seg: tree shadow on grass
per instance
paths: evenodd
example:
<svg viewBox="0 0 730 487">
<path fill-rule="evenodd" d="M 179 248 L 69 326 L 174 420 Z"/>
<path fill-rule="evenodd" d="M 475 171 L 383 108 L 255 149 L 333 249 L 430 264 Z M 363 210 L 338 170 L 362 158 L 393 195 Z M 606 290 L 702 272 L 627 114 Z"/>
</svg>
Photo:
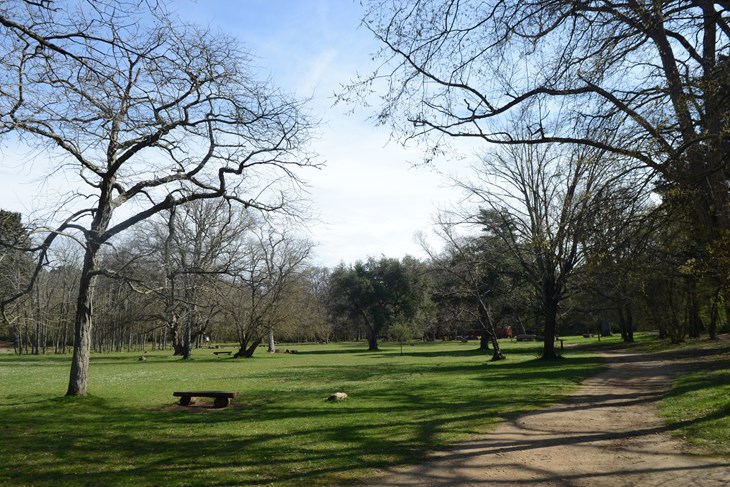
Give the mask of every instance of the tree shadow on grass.
<svg viewBox="0 0 730 487">
<path fill-rule="evenodd" d="M 715 388 L 727 387 L 730 383 L 730 362 L 726 362 L 723 366 L 718 367 L 719 373 L 707 375 L 696 375 L 683 380 L 680 384 L 674 387 L 671 391 L 666 394 L 667 398 L 677 397 L 689 393 L 700 390 L 709 390 Z"/>
<path fill-rule="evenodd" d="M 0 355 L 0 365 L 8 365 L 13 366 L 19 364 L 23 364 L 23 366 L 36 366 L 43 367 L 56 366 L 60 363 L 70 363 L 72 357 L 70 354 L 62 355 L 19 355 L 9 354 L 7 355 Z"/>
<path fill-rule="evenodd" d="M 28 485 L 40 482 L 57 485 L 166 485 L 187 484 L 246 485 L 281 484 L 342 485 L 392 464 L 422 463 L 428 451 L 443 446 L 446 437 L 473 435 L 497 419 L 514 412 L 513 401 L 521 401 L 523 408 L 539 408 L 551 401 L 529 391 L 517 398 L 509 384 L 515 380 L 541 381 L 543 377 L 556 377 L 567 372 L 539 361 L 499 365 L 495 367 L 466 363 L 443 365 L 428 363 L 404 367 L 384 361 L 373 367 L 358 365 L 307 367 L 309 375 L 289 366 L 269 374 L 274 383 L 286 380 L 293 390 L 285 393 L 263 390 L 247 391 L 224 410 L 180 408 L 171 401 L 143 409 L 99 397 L 46 399 L 31 403 L 19 397 L 16 405 L 2 405 L 0 455 L 10 468 L 0 474 L 0 484 Z M 342 403 L 325 403 L 325 391 L 341 382 L 353 387 L 351 399 Z M 432 374 L 460 376 L 435 390 L 430 385 Z M 322 382 L 316 390 L 306 384 L 312 380 Z"/>
<path fill-rule="evenodd" d="M 438 350 L 432 351 L 414 350 L 404 347 L 403 353 L 401 355 L 400 348 L 395 348 L 389 349 L 384 349 L 371 353 L 375 356 L 389 358 L 398 356 L 409 357 L 417 357 L 425 359 L 443 357 L 465 357 L 484 356 L 488 358 L 491 356 L 491 351 L 480 350 L 480 349 L 471 347 L 458 350 Z"/>
<path fill-rule="evenodd" d="M 353 475 L 394 462 L 411 463 L 422 460 L 427 448 L 435 442 L 430 439 L 441 427 L 441 420 L 399 421 L 397 406 L 380 406 L 379 413 L 386 419 L 374 424 L 364 424 L 358 419 L 371 412 L 372 406 L 324 407 L 316 409 L 268 404 L 264 407 L 241 407 L 201 414 L 186 408 L 173 408 L 137 410 L 114 406 L 110 401 L 97 397 L 52 399 L 6 411 L 0 452 L 10 468 L 0 475 L 0 484 L 31 485 L 39 482 L 57 485 L 259 485 L 310 480 L 318 484 L 340 483 Z M 289 420 L 300 418 L 299 426 L 282 436 L 258 431 L 261 423 Z M 410 430 L 408 434 L 387 434 L 389 430 Z"/>
<path fill-rule="evenodd" d="M 343 485 L 393 464 L 415 464 L 423 461 L 427 451 L 444 446 L 445 438 L 466 437 L 486 428 L 491 422 L 555 402 L 563 392 L 554 384 L 576 384 L 603 366 L 597 357 L 573 357 L 553 363 L 536 360 L 491 363 L 475 361 L 397 365 L 385 360 L 372 366 L 336 365 L 309 367 L 306 373 L 291 365 L 268 373 L 270 379 L 291 389 L 290 393 L 267 390 L 248 391 L 225 410 L 191 409 L 172 406 L 172 400 L 142 409 L 98 397 L 53 399 L 0 406 L 0 454 L 9 468 L 0 473 L 0 484 L 28 485 L 41 483 L 59 485 L 261 485 L 271 483 L 282 485 Z M 351 400 L 341 403 L 325 403 L 325 391 L 342 383 L 352 386 Z M 655 398 L 632 392 L 622 395 L 606 394 L 596 399 L 605 403 L 647 401 Z M 429 381 L 433 374 L 453 376 L 456 380 L 443 382 L 435 389 Z M 445 357 L 454 355 L 433 350 L 413 351 L 413 356 Z M 456 350 L 466 359 L 476 350 Z M 322 382 L 317 388 L 310 386 L 311 381 Z M 343 353 L 369 353 L 352 349 Z M 664 358 L 643 357 L 650 361 Z"/>
<path fill-rule="evenodd" d="M 379 351 L 369 351 L 366 344 L 361 347 L 345 348 L 340 348 L 328 350 L 323 349 L 321 350 L 315 350 L 299 349 L 295 346 L 291 347 L 284 347 L 284 349 L 295 350 L 292 354 L 299 355 L 347 355 L 351 354 L 358 355 L 371 355 Z M 283 348 L 279 345 L 279 349 Z"/>
</svg>

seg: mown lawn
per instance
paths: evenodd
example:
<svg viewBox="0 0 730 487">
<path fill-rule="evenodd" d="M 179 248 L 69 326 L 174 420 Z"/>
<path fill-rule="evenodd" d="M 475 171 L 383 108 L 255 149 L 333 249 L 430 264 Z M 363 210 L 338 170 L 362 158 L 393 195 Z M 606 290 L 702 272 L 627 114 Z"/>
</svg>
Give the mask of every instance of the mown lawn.
<svg viewBox="0 0 730 487">
<path fill-rule="evenodd" d="M 730 456 L 730 341 L 726 335 L 723 340 L 713 343 L 703 339 L 691 341 L 674 348 L 687 353 L 693 353 L 703 358 L 702 370 L 689 374 L 674 382 L 671 390 L 660 403 L 660 412 L 667 422 L 671 431 L 696 447 L 702 452 L 715 455 Z"/>
<path fill-rule="evenodd" d="M 195 350 L 193 361 L 184 362 L 166 352 L 147 352 L 142 362 L 139 353 L 92 356 L 89 398 L 64 398 L 70 357 L 66 356 L 28 356 L 0 355 L 0 485 L 348 485 L 367 478 L 384 465 L 421 462 L 428 451 L 488 430 L 501 417 L 541 407 L 561 399 L 585 378 L 601 369 L 600 359 L 587 354 L 566 352 L 566 359 L 551 364 L 535 360 L 540 344 L 503 343 L 509 360 L 492 364 L 472 343 L 449 342 L 406 346 L 402 357 L 398 346 L 385 344 L 381 352 L 365 353 L 363 344 L 297 345 L 298 354 L 268 354 L 262 349 L 250 361 L 218 357 L 209 350 Z M 240 391 L 241 395 L 227 410 L 176 407 L 172 391 L 196 389 Z M 350 399 L 335 404 L 324 400 L 335 391 L 345 391 Z"/>
</svg>

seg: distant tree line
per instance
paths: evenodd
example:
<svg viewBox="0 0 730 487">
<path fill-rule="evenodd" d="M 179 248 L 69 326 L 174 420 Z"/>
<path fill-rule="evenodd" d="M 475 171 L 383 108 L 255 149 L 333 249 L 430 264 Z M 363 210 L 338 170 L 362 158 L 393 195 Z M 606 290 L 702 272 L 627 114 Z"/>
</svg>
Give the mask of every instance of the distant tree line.
<svg viewBox="0 0 730 487">
<path fill-rule="evenodd" d="M 574 176 L 539 175 L 529 179 L 542 182 L 522 201 L 539 202 L 538 207 L 523 211 L 503 205 L 479 206 L 472 220 L 456 219 L 457 213 L 444 210 L 438 223 L 443 246 L 425 259 L 381 257 L 340 265 L 332 269 L 311 266 L 309 259 L 312 243 L 296 236 L 295 229 L 283 220 L 264 219 L 222 201 L 192 202 L 150 220 L 115 245 L 102 248 L 94 309 L 95 328 L 91 349 L 98 352 L 162 349 L 189 358 L 195 347 L 234 342 L 238 348 L 234 356 L 250 358 L 261 344 L 274 353 L 278 342 L 363 340 L 369 350 L 377 350 L 381 339 L 442 340 L 479 333 L 482 347 L 495 359 L 504 358 L 499 347 L 499 330 L 509 326 L 513 334 L 552 335 L 579 334 L 605 333 L 608 325 L 630 343 L 636 330 L 658 330 L 660 336 L 678 343 L 687 337 L 713 336 L 729 327 L 723 295 L 702 278 L 702 269 L 688 256 L 686 228 L 660 204 L 637 197 L 633 180 L 611 181 L 610 186 L 576 190 L 571 187 Z M 66 353 L 72 348 L 76 292 L 82 270 L 82 248 L 74 239 L 63 239 L 39 273 L 31 292 L 7 308 L 1 335 L 13 343 L 17 353 Z M 2 211 L 1 293 L 12 296 L 35 270 L 33 253 L 16 249 L 19 243 L 32 241 L 18 214 Z M 567 190 L 549 189 L 555 200 L 544 201 L 546 182 L 568 184 Z M 530 171 L 544 170 L 532 163 Z M 573 201 L 564 198 L 580 193 Z"/>
</svg>

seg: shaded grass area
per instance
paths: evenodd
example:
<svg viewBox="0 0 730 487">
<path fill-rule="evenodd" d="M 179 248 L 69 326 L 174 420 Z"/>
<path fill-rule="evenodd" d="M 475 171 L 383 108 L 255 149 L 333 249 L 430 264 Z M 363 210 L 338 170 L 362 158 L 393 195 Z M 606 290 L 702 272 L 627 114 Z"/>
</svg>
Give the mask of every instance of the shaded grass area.
<svg viewBox="0 0 730 487">
<path fill-rule="evenodd" d="M 408 346 L 401 357 L 397 345 L 373 353 L 363 352 L 363 344 L 297 345 L 298 354 L 261 354 L 248 361 L 213 355 L 212 350 L 195 350 L 194 360 L 186 363 L 163 352 L 149 352 L 141 362 L 138 354 L 93 355 L 89 398 L 64 398 L 70 357 L 0 355 L 0 380 L 4 391 L 0 398 L 0 485 L 349 485 L 368 477 L 374 470 L 389 465 L 421 462 L 429 451 L 486 431 L 503 417 L 547 406 L 574 390 L 582 380 L 603 368 L 598 358 L 581 352 L 566 352 L 566 359 L 552 363 L 536 360 L 540 343 L 503 343 L 508 361 L 492 362 L 472 344 L 451 342 Z M 184 408 L 175 405 L 174 390 L 234 390 L 241 394 L 228 409 L 218 410 L 203 406 Z M 324 399 L 336 390 L 348 393 L 348 401 L 332 403 Z"/>
</svg>

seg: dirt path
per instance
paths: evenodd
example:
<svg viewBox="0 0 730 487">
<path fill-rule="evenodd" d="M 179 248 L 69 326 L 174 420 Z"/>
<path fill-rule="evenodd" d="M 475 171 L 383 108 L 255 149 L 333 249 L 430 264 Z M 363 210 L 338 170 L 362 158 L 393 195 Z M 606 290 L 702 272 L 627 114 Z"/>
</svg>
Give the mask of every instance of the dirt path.
<svg viewBox="0 0 730 487">
<path fill-rule="evenodd" d="M 668 390 L 673 380 L 700 364 L 702 357 L 669 357 L 665 355 L 636 355 L 612 353 L 605 354 L 609 369 L 585 382 L 582 388 L 565 402 L 506 422 L 488 435 L 437 454 L 426 465 L 388 470 L 371 485 L 388 486 L 630 486 L 634 487 L 657 486 L 730 486 L 730 459 L 714 458 L 691 454 L 687 446 L 670 435 L 658 415 L 656 401 Z"/>
</svg>

